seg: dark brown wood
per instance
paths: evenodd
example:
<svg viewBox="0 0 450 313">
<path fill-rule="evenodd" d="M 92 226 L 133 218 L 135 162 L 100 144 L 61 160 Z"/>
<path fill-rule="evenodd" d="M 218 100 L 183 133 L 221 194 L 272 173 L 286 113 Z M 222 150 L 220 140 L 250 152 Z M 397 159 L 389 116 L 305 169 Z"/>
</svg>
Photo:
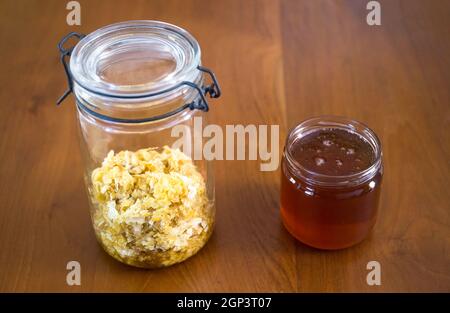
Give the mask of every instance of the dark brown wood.
<svg viewBox="0 0 450 313">
<path fill-rule="evenodd" d="M 0 291 L 378 291 L 450 291 L 450 200 L 448 182 L 450 175 L 450 35 L 450 1 L 382 0 L 382 26 L 366 25 L 366 1 L 312 0 L 268 1 L 82 1 L 82 26 L 66 26 L 66 1 L 8 1 L 0 3 L 0 61 L 0 87 Z M 359 246 L 336 252 L 318 251 L 296 242 L 282 227 L 278 212 L 279 172 L 260 172 L 258 161 L 220 161 L 216 163 L 217 224 L 213 237 L 198 255 L 181 264 L 161 270 L 141 270 L 120 264 L 104 253 L 95 240 L 82 179 L 83 166 L 79 155 L 75 110 L 72 98 L 59 108 L 53 104 L 67 86 L 56 48 L 57 41 L 69 31 L 89 32 L 107 24 L 130 19 L 156 19 L 176 24 L 192 32 L 201 44 L 204 64 L 214 69 L 222 84 L 223 94 L 210 111 L 211 122 L 218 124 L 277 124 L 281 125 L 280 148 L 288 128 L 309 117 L 322 114 L 344 115 L 365 122 L 378 133 L 383 143 L 385 171 L 379 220 L 372 235 Z M 82 286 L 72 287 L 66 285 L 66 263 L 71 260 L 80 261 L 82 268 Z M 380 261 L 382 268 L 382 286 L 371 287 L 366 284 L 366 263 L 372 260 Z"/>
</svg>

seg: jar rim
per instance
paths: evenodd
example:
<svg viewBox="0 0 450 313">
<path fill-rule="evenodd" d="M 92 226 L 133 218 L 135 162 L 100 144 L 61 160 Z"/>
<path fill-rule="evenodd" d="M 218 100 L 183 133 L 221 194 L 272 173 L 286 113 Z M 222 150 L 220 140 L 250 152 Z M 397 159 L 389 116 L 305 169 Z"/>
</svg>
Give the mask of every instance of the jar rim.
<svg viewBox="0 0 450 313">
<path fill-rule="evenodd" d="M 174 87 L 185 81 L 194 83 L 198 82 L 201 72 L 197 70 L 201 59 L 201 51 L 197 40 L 187 31 L 177 26 L 164 22 L 148 20 L 136 20 L 111 24 L 98 29 L 81 39 L 75 47 L 71 55 L 70 64 L 70 69 L 74 83 L 83 89 L 101 96 L 120 98 L 163 96 L 181 92 Z M 150 54 L 154 52 L 159 57 L 161 62 L 175 62 L 167 71 L 161 73 L 157 79 L 151 79 L 134 83 L 123 83 L 111 81 L 103 72 L 107 71 L 111 72 L 111 67 L 120 61 L 131 61 L 123 57 L 125 52 L 139 54 L 144 62 L 157 62 L 159 59 L 153 60 Z"/>
<path fill-rule="evenodd" d="M 283 153 L 290 169 L 298 176 L 304 179 L 309 183 L 314 185 L 331 186 L 344 186 L 361 184 L 373 178 L 378 172 L 382 165 L 382 153 L 381 142 L 373 130 L 363 123 L 352 119 L 340 116 L 324 115 L 308 119 L 293 127 L 288 133 Z M 371 165 L 367 168 L 355 173 L 344 175 L 330 175 L 316 172 L 308 169 L 302 165 L 294 158 L 290 149 L 295 141 L 316 130 L 325 128 L 339 128 L 356 134 L 360 136 L 370 144 L 375 156 Z"/>
</svg>

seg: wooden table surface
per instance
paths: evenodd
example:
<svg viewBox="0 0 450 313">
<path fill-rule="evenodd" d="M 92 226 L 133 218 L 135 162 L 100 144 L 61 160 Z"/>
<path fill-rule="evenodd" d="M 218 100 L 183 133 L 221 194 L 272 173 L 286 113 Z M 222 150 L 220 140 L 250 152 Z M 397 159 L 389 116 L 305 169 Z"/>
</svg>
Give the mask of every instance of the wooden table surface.
<svg viewBox="0 0 450 313">
<path fill-rule="evenodd" d="M 450 291 L 450 93 L 450 0 L 397 0 L 381 1 L 382 26 L 368 26 L 366 22 L 366 0 L 320 0 L 132 1 L 81 1 L 82 26 L 66 25 L 66 1 L 26 1 L 7 0 L 0 3 L 0 97 L 0 291 L 258 291 Z M 222 83 L 223 95 L 210 110 L 211 122 L 218 124 L 280 124 L 280 149 L 288 128 L 309 117 L 324 114 L 344 115 L 367 123 L 380 136 L 383 145 L 385 170 L 378 223 L 370 237 L 356 247 L 334 252 L 318 251 L 296 242 L 282 226 L 279 215 L 279 172 L 259 172 L 259 161 L 220 161 L 216 163 L 217 224 L 212 238 L 196 256 L 181 264 L 160 270 L 142 270 L 123 265 L 107 255 L 96 242 L 89 215 L 87 198 L 84 188 L 73 97 L 59 108 L 53 104 L 67 86 L 56 48 L 57 40 L 70 31 L 90 32 L 109 23 L 134 19 L 155 19 L 169 22 L 187 29 L 198 39 L 203 51 L 203 63 L 214 70 Z M 81 286 L 67 286 L 66 265 L 72 259 L 81 263 Z M 380 261 L 382 286 L 366 285 L 367 263 L 372 260 Z"/>
</svg>

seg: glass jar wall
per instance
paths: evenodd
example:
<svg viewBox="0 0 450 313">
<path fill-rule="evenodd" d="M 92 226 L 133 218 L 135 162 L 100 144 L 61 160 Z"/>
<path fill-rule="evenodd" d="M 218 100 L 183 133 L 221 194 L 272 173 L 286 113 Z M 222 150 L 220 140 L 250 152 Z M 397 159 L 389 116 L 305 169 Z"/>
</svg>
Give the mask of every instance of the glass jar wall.
<svg viewBox="0 0 450 313">
<path fill-rule="evenodd" d="M 73 89 L 76 100 L 82 150 L 85 164 L 85 179 L 90 201 L 92 223 L 98 240 L 108 254 L 120 261 L 133 266 L 152 268 L 166 266 L 180 262 L 193 255 L 204 246 L 212 232 L 215 218 L 213 173 L 211 162 L 204 159 L 193 160 L 189 148 L 197 131 L 193 126 L 193 117 L 201 117 L 205 126 L 208 106 L 205 96 L 208 92 L 216 98 L 221 93 L 216 83 L 204 88 L 204 72 L 213 74 L 200 66 L 200 47 L 195 39 L 185 30 L 166 23 L 151 21 L 134 21 L 106 26 L 86 36 L 74 47 L 70 61 L 70 77 L 73 81 Z"/>
</svg>

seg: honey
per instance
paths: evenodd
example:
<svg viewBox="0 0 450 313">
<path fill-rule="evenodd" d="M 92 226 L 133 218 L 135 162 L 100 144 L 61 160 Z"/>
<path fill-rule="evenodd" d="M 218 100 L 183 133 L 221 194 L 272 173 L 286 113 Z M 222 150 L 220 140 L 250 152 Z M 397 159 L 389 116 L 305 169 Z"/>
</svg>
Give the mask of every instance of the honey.
<svg viewBox="0 0 450 313">
<path fill-rule="evenodd" d="M 284 225 L 291 234 L 300 241 L 315 248 L 326 249 L 340 249 L 352 246 L 365 239 L 376 222 L 382 176 L 381 146 L 375 134 L 363 124 L 354 121 L 336 117 L 324 117 L 309 120 L 294 128 L 288 136 L 283 156 L 281 182 L 281 214 Z"/>
</svg>

